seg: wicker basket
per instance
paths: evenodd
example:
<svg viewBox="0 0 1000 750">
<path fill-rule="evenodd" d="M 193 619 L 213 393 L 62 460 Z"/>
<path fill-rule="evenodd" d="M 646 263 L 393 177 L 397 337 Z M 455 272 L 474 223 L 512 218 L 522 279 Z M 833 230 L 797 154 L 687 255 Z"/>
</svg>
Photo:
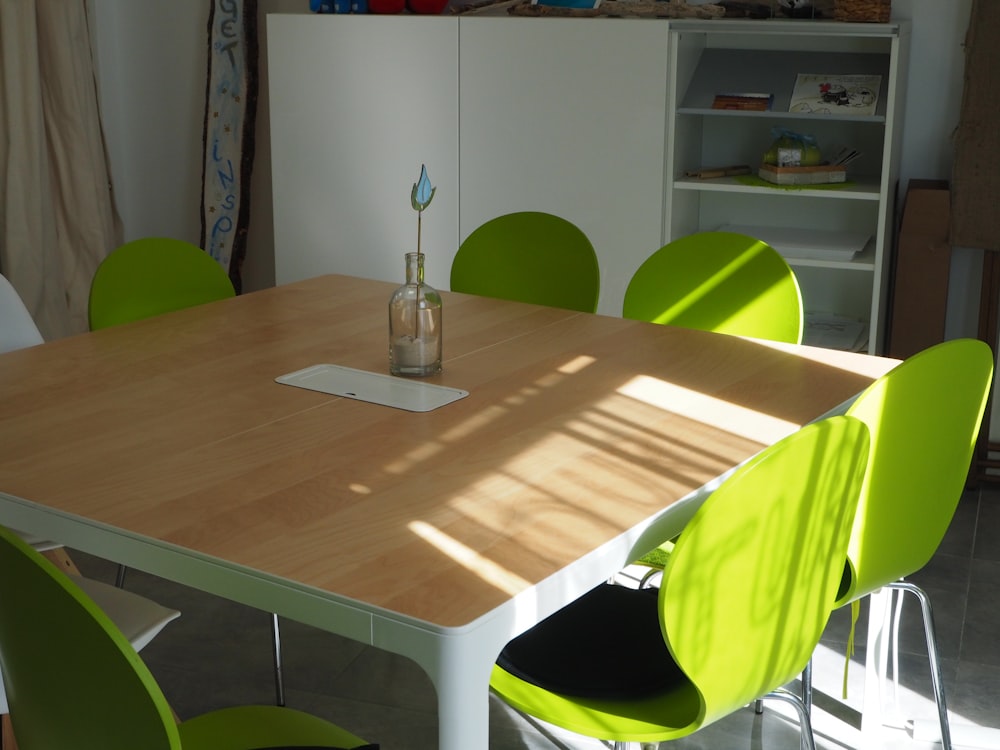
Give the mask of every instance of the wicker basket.
<svg viewBox="0 0 1000 750">
<path fill-rule="evenodd" d="M 879 22 L 884 23 L 890 21 L 891 9 L 891 0 L 835 0 L 834 7 L 834 17 L 836 21 L 855 22 Z"/>
</svg>

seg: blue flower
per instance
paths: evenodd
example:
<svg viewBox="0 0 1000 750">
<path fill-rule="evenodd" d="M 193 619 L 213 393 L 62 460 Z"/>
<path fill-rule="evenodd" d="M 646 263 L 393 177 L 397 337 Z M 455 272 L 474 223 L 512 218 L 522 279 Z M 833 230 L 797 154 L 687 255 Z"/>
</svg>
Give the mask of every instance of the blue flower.
<svg viewBox="0 0 1000 750">
<path fill-rule="evenodd" d="M 417 183 L 413 185 L 411 193 L 411 204 L 414 210 L 419 212 L 428 207 L 437 189 L 433 188 L 428 177 L 425 165 L 422 165 L 420 177 Z"/>
</svg>

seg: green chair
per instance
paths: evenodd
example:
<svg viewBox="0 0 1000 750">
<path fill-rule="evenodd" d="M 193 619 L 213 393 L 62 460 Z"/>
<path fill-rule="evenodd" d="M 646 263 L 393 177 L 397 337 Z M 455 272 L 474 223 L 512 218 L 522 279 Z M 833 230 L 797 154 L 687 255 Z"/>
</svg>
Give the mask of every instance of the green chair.
<svg viewBox="0 0 1000 750">
<path fill-rule="evenodd" d="M 947 530 L 963 492 L 992 381 L 994 358 L 989 345 L 974 339 L 958 339 L 930 347 L 910 357 L 866 389 L 849 408 L 846 414 L 866 422 L 871 433 L 871 455 L 848 550 L 848 559 L 835 607 L 851 603 L 856 617 L 858 600 L 884 586 L 915 595 L 921 604 L 933 689 L 938 709 L 943 748 L 950 750 L 950 733 L 931 605 L 926 592 L 902 578 L 918 571 L 931 559 Z"/>
<path fill-rule="evenodd" d="M 99 265 L 92 281 L 89 299 L 89 322 L 91 331 L 234 296 L 234 288 L 225 270 L 203 250 L 189 243 L 177 239 L 153 237 L 135 240 L 116 248 Z"/>
<path fill-rule="evenodd" d="M 498 217 L 485 223 L 472 232 L 460 246 L 451 266 L 450 285 L 452 291 L 588 312 L 596 312 L 600 286 L 600 275 L 597 258 L 592 244 L 582 231 L 569 221 L 550 214 L 538 212 L 517 212 Z"/>
<path fill-rule="evenodd" d="M 75 583 L 10 531 L 0 528 L 0 667 L 7 686 L 15 737 L 20 750 L 50 750 L 69 747 L 78 750 L 241 750 L 287 746 L 335 748 L 373 747 L 349 732 L 309 714 L 273 706 L 246 706 L 215 711 L 178 724 L 151 673 L 126 639 L 102 611 Z"/>
<path fill-rule="evenodd" d="M 837 416 L 803 428 L 742 465 L 703 504 L 678 538 L 658 590 L 603 584 L 509 643 L 494 666 L 490 687 L 514 708 L 569 730 L 606 741 L 651 743 L 683 737 L 737 710 L 766 692 L 794 704 L 800 713 L 803 745 L 814 747 L 809 717 L 799 698 L 779 688 L 801 672 L 824 630 L 841 577 L 848 540 L 868 455 L 868 430 L 859 420 Z"/>
<path fill-rule="evenodd" d="M 801 293 L 794 273 L 779 253 L 765 243 L 745 235 L 729 232 L 701 232 L 678 239 L 659 249 L 638 268 L 627 287 L 623 304 L 623 317 L 638 320 L 799 344 L 804 330 Z"/>
</svg>

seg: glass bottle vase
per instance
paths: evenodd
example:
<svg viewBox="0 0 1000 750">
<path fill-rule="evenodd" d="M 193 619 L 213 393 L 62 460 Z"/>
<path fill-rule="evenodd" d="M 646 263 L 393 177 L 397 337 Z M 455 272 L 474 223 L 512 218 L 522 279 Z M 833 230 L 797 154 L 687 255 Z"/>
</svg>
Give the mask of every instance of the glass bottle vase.
<svg viewBox="0 0 1000 750">
<path fill-rule="evenodd" d="M 405 256 L 406 282 L 392 294 L 389 303 L 389 370 L 392 375 L 415 376 L 426 376 L 438 373 L 442 368 L 442 301 L 439 292 L 424 282 L 424 253 L 408 252 Z"/>
</svg>

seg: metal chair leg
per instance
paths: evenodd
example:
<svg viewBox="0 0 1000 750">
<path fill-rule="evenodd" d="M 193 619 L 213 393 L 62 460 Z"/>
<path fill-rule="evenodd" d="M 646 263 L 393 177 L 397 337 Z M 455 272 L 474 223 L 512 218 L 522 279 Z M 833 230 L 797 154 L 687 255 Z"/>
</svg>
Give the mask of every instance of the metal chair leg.
<svg viewBox="0 0 1000 750">
<path fill-rule="evenodd" d="M 813 699 L 813 686 L 812 682 L 813 672 L 813 661 L 810 659 L 803 671 L 801 677 L 801 699 L 804 705 L 805 711 L 811 716 L 811 710 Z"/>
<path fill-rule="evenodd" d="M 285 706 L 285 694 L 283 680 L 283 667 L 281 649 L 279 623 L 277 614 L 272 613 L 271 617 L 271 621 L 274 673 L 276 700 L 276 706 Z"/>
<path fill-rule="evenodd" d="M 800 721 L 800 746 L 801 750 L 816 750 L 815 741 L 811 723 L 810 714 L 806 709 L 801 698 L 797 695 L 783 688 L 780 688 L 762 697 L 765 699 L 772 698 L 784 701 L 794 706 L 799 715 Z"/>
<path fill-rule="evenodd" d="M 938 652 L 936 634 L 930 600 L 926 593 L 916 585 L 905 581 L 897 581 L 889 584 L 888 588 L 904 592 L 912 593 L 920 603 L 922 612 L 926 644 L 930 666 L 932 686 L 938 711 L 941 734 L 942 750 L 952 750 L 950 731 L 940 660 Z"/>
<path fill-rule="evenodd" d="M 810 660 L 804 669 L 801 676 L 801 700 L 804 705 L 805 711 L 811 716 L 812 697 L 813 693 L 812 684 L 812 660 Z M 758 715 L 762 714 L 764 709 L 763 698 L 759 698 L 754 701 L 754 712 Z"/>
<path fill-rule="evenodd" d="M 271 620 L 272 642 L 276 705 L 285 707 L 285 693 L 283 679 L 283 668 L 278 617 L 276 614 L 271 614 Z M 127 567 L 119 563 L 116 574 L 115 586 L 123 589 Z"/>
<path fill-rule="evenodd" d="M 642 577 L 638 585 L 638 588 L 643 589 L 652 586 L 656 583 L 655 579 L 659 576 L 661 578 L 663 573 L 662 569 L 656 568 L 650 568 Z"/>
</svg>

